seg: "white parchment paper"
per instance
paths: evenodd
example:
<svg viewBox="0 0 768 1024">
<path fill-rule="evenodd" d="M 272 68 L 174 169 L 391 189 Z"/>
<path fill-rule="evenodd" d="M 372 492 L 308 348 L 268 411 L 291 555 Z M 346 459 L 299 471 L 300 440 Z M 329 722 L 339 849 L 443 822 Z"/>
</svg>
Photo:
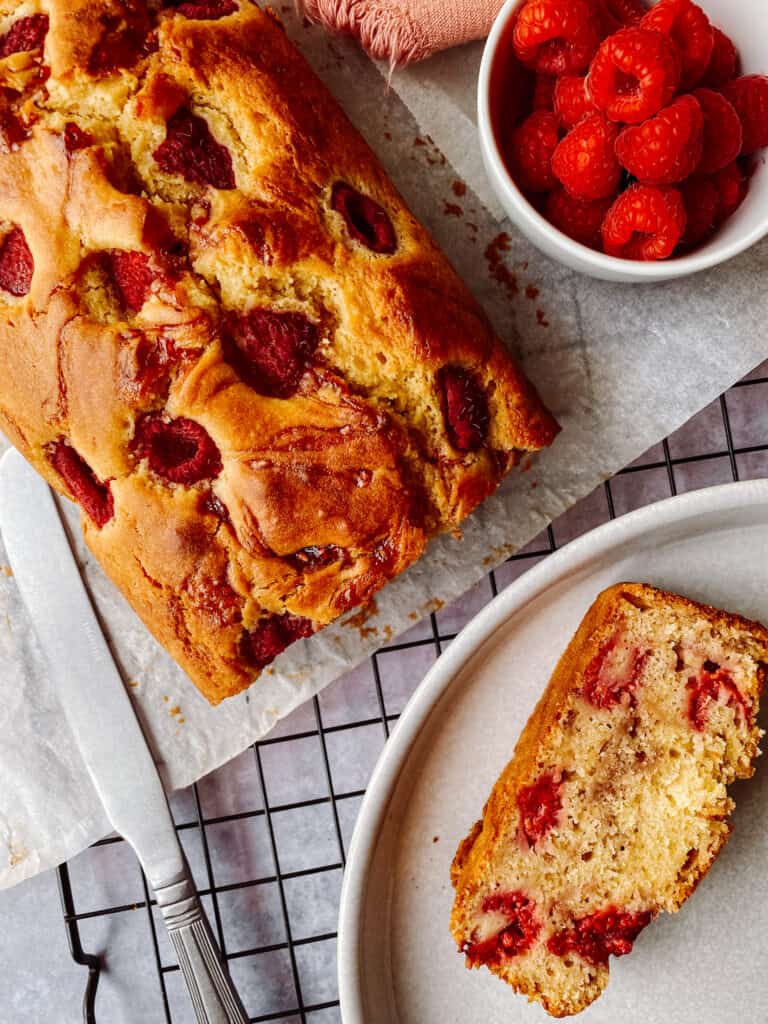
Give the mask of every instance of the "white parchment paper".
<svg viewBox="0 0 768 1024">
<path fill-rule="evenodd" d="M 468 47 L 396 77 L 388 91 L 378 69 L 356 49 L 303 26 L 283 7 L 288 30 L 380 155 L 416 214 L 425 221 L 476 294 L 564 427 L 554 447 L 512 478 L 467 524 L 462 542 L 447 537 L 434 542 L 424 559 L 380 594 L 364 621 L 355 614 L 309 641 L 295 645 L 250 691 L 212 710 L 151 636 L 80 545 L 84 574 L 169 787 L 187 785 L 262 737 L 278 719 L 442 602 L 451 601 L 580 498 L 674 429 L 768 356 L 768 297 L 762 284 L 768 264 L 768 244 L 764 243 L 729 265 L 692 280 L 644 288 L 604 284 L 580 277 L 547 260 L 499 217 L 480 166 L 472 115 L 478 47 Z M 48 681 L 31 625 L 8 570 L 0 572 L 0 884 L 7 887 L 71 856 L 110 830 Z M 0 543 L 0 566 L 8 561 Z M 74 528 L 78 515 L 67 509 Z"/>
</svg>

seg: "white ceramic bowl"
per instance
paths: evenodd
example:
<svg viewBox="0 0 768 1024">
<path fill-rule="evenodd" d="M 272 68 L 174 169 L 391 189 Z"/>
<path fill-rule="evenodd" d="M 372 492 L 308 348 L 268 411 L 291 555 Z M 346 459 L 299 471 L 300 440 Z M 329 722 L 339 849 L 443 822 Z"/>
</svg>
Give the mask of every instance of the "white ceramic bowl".
<svg viewBox="0 0 768 1024">
<path fill-rule="evenodd" d="M 658 262 L 622 260 L 597 252 L 570 239 L 539 214 L 519 190 L 507 169 L 499 141 L 503 105 L 508 109 L 513 99 L 514 85 L 509 80 L 511 61 L 511 32 L 514 16 L 526 0 L 507 0 L 495 22 L 485 47 L 478 84 L 478 119 L 482 154 L 491 183 L 509 218 L 539 248 L 549 256 L 576 270 L 601 279 L 625 282 L 653 282 L 674 279 L 708 269 L 737 255 L 768 234 L 768 165 L 765 154 L 757 154 L 757 165 L 746 201 L 713 238 L 689 255 Z M 741 55 L 743 73 L 768 73 L 768 0 L 699 0 L 713 23 L 724 30 L 734 41 Z"/>
</svg>

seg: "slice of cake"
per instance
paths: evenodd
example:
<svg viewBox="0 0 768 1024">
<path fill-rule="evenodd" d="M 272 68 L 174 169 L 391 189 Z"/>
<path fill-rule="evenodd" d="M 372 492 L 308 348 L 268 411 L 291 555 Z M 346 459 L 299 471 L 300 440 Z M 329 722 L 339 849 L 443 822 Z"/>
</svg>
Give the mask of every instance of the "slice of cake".
<svg viewBox="0 0 768 1024">
<path fill-rule="evenodd" d="M 629 953 L 638 934 L 661 911 L 676 912 L 706 873 L 730 834 L 729 816 L 734 806 L 725 787 L 736 779 L 751 777 L 761 732 L 756 720 L 768 659 L 768 630 L 761 625 L 641 584 L 619 584 L 600 594 L 565 652 L 478 822 L 458 849 L 451 872 L 456 895 L 450 928 L 470 968 L 485 966 L 557 1018 L 581 1011 L 600 995 L 609 981 L 609 957 Z"/>
</svg>

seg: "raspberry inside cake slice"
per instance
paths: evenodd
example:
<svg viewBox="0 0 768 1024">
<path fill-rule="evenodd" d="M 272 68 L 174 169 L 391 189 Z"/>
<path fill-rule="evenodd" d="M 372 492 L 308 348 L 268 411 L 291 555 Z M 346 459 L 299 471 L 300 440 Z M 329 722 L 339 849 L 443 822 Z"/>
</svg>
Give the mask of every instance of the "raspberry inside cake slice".
<svg viewBox="0 0 768 1024">
<path fill-rule="evenodd" d="M 768 631 L 761 625 L 641 584 L 619 584 L 599 595 L 559 663 L 543 696 L 520 739 L 513 758 L 494 787 L 482 817 L 458 849 L 451 872 L 456 893 L 450 928 L 469 968 L 486 967 L 557 1018 L 580 1012 L 601 994 L 608 982 L 610 957 L 628 954 L 643 929 L 662 911 L 676 912 L 711 866 L 730 834 L 729 816 L 735 806 L 726 789 L 735 779 L 751 777 L 761 734 L 756 718 L 768 660 Z"/>
</svg>

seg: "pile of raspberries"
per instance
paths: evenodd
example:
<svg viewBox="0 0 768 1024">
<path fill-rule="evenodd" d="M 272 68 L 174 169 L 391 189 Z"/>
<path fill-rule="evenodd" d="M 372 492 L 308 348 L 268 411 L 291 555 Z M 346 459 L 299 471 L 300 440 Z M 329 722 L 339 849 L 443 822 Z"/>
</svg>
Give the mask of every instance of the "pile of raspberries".
<svg viewBox="0 0 768 1024">
<path fill-rule="evenodd" d="M 520 10 L 513 29 L 513 47 L 518 60 L 535 74 L 529 113 L 511 134 L 507 155 L 511 173 L 529 200 L 555 226 L 576 241 L 615 257 L 638 260 L 658 260 L 691 251 L 712 236 L 740 205 L 748 191 L 752 155 L 768 144 L 768 75 L 738 76 L 739 58 L 734 44 L 693 0 L 661 0 L 650 9 L 640 0 L 529 0 Z"/>
</svg>

